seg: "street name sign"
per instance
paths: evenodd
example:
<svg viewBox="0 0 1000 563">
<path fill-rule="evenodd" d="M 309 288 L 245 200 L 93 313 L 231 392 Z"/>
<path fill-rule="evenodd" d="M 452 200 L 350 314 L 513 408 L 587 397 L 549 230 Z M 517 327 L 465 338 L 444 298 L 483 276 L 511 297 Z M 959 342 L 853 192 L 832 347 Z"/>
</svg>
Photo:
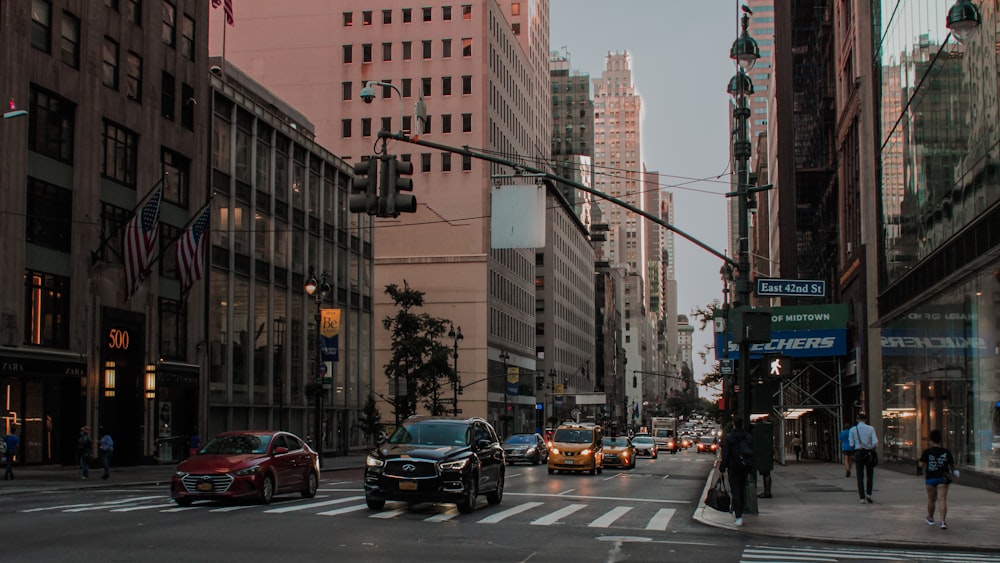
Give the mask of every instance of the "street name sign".
<svg viewBox="0 0 1000 563">
<path fill-rule="evenodd" d="M 826 284 L 825 280 L 800 280 L 769 278 L 758 278 L 756 281 L 756 293 L 760 296 L 790 296 L 823 297 L 826 295 Z"/>
</svg>

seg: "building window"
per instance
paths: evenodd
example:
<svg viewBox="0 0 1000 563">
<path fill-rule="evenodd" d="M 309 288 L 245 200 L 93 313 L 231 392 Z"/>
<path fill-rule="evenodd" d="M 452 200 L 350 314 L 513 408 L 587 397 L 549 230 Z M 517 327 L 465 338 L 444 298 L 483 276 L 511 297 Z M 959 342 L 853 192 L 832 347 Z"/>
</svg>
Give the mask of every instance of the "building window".
<svg viewBox="0 0 1000 563">
<path fill-rule="evenodd" d="M 446 21 L 450 21 L 452 18 L 452 6 L 442 6 L 442 20 Z"/>
<path fill-rule="evenodd" d="M 512 23 L 512 31 L 515 36 L 519 36 L 521 33 L 521 25 L 519 22 L 516 22 Z"/>
<path fill-rule="evenodd" d="M 353 12 L 343 12 L 343 27 L 349 27 L 353 26 Z"/>
<path fill-rule="evenodd" d="M 442 39 L 442 58 L 452 58 L 452 39 Z"/>
<path fill-rule="evenodd" d="M 102 71 L 102 84 L 116 90 L 118 89 L 119 44 L 108 37 L 105 37 L 102 52 L 103 56 Z"/>
<path fill-rule="evenodd" d="M 412 41 L 402 41 L 402 56 L 403 60 L 412 60 Z"/>
<path fill-rule="evenodd" d="M 352 126 L 351 128 L 352 120 L 350 119 L 342 119 L 341 126 L 342 130 L 341 134 L 343 138 L 350 138 L 352 135 Z"/>
<path fill-rule="evenodd" d="M 452 133 L 452 114 L 444 114 L 441 116 L 442 120 L 442 133 Z"/>
<path fill-rule="evenodd" d="M 412 116 L 404 115 L 402 123 L 402 130 L 405 132 L 411 132 Z"/>
<path fill-rule="evenodd" d="M 31 24 L 30 39 L 32 47 L 47 53 L 51 52 L 51 33 L 52 29 L 51 12 L 51 3 L 47 0 L 32 0 L 31 11 L 31 16 L 32 20 Z"/>
<path fill-rule="evenodd" d="M 422 95 L 425 97 L 429 97 L 431 94 L 431 81 L 432 79 L 428 77 L 421 78 L 422 84 Z"/>
<path fill-rule="evenodd" d="M 61 27 L 61 54 L 62 62 L 74 68 L 79 68 L 80 48 L 80 20 L 74 15 L 68 12 L 63 12 Z"/>
<path fill-rule="evenodd" d="M 382 10 L 383 22 L 384 25 L 388 25 L 392 23 L 392 9 L 386 9 Z"/>
<path fill-rule="evenodd" d="M 73 158 L 73 149 L 75 105 L 65 99 L 32 86 L 29 97 L 29 150 L 48 157 L 72 164 Z"/>
<path fill-rule="evenodd" d="M 161 222 L 159 227 L 160 231 L 158 235 L 158 244 L 160 253 L 158 263 L 159 275 L 172 279 L 177 279 L 176 241 L 180 233 L 180 228 Z"/>
<path fill-rule="evenodd" d="M 128 22 L 129 21 L 137 25 L 141 25 L 142 5 L 142 0 L 128 0 L 126 6 Z"/>
<path fill-rule="evenodd" d="M 170 47 L 174 47 L 176 43 L 176 8 L 170 1 L 162 0 L 162 14 L 161 37 L 162 42 Z"/>
<path fill-rule="evenodd" d="M 381 120 L 381 130 L 388 131 L 392 131 L 391 122 L 391 117 L 382 117 Z"/>
<path fill-rule="evenodd" d="M 161 76 L 161 113 L 162 117 L 168 120 L 173 120 L 175 115 L 175 100 L 176 96 L 175 91 L 175 79 L 173 75 L 163 70 Z"/>
<path fill-rule="evenodd" d="M 138 135 L 109 121 L 104 121 L 102 137 L 104 149 L 102 168 L 102 175 L 106 178 L 113 180 L 131 187 L 135 187 L 136 181 Z"/>
<path fill-rule="evenodd" d="M 352 91 L 353 83 L 350 81 L 342 82 L 342 101 L 348 101 L 352 99 Z"/>
<path fill-rule="evenodd" d="M 444 76 L 442 79 L 442 95 L 449 96 L 452 94 L 452 77 L 448 76 Z"/>
<path fill-rule="evenodd" d="M 471 95 L 472 91 L 472 79 L 471 75 L 462 76 L 462 95 Z"/>
<path fill-rule="evenodd" d="M 421 153 L 421 172 L 430 172 L 431 168 L 431 153 Z"/>
<path fill-rule="evenodd" d="M 462 171 L 468 171 L 472 169 L 472 160 L 471 156 L 467 155 L 463 155 L 462 160 Z"/>
<path fill-rule="evenodd" d="M 167 148 L 161 148 L 161 162 L 164 188 L 163 195 L 164 200 L 173 203 L 182 208 L 187 208 L 189 203 L 189 185 L 191 160 Z"/>
<path fill-rule="evenodd" d="M 430 40 L 422 40 L 422 56 L 424 60 L 432 58 L 432 47 L 431 49 L 432 41 Z"/>
<path fill-rule="evenodd" d="M 382 56 L 384 63 L 392 60 L 392 42 L 385 42 L 381 44 L 383 53 Z"/>
<path fill-rule="evenodd" d="M 462 132 L 472 132 L 472 113 L 462 113 Z"/>
<path fill-rule="evenodd" d="M 182 18 L 181 37 L 181 52 L 182 56 L 190 60 L 194 60 L 195 56 L 195 20 L 186 15 Z"/>
<path fill-rule="evenodd" d="M 362 47 L 363 63 L 372 63 L 372 44 L 363 44 Z"/>
<path fill-rule="evenodd" d="M 126 58 L 126 96 L 130 99 L 136 101 L 140 101 L 141 91 L 142 69 L 142 58 L 136 53 L 129 51 Z"/>
<path fill-rule="evenodd" d="M 472 6 L 470 5 L 462 5 L 462 9 L 463 17 L 464 20 L 471 20 L 472 18 Z"/>
<path fill-rule="evenodd" d="M 432 21 L 432 8 L 428 7 L 422 7 L 422 14 L 423 22 L 428 22 Z"/>
<path fill-rule="evenodd" d="M 194 90 L 192 86 L 183 82 L 181 90 L 182 108 L 181 126 L 186 130 L 193 131 L 196 100 L 194 96 Z"/>
<path fill-rule="evenodd" d="M 105 243 L 100 253 L 101 260 L 108 262 L 120 264 L 122 260 L 120 252 L 123 242 L 123 228 L 131 218 L 133 214 L 130 210 L 118 207 L 102 201 L 100 218 L 101 224 L 101 235 Z"/>
<path fill-rule="evenodd" d="M 342 63 L 348 64 L 353 62 L 353 46 L 348 44 L 349 45 L 343 45 L 343 52 Z"/>
<path fill-rule="evenodd" d="M 463 57 L 472 57 L 472 38 L 462 38 L 463 52 Z"/>
<path fill-rule="evenodd" d="M 417 133 L 424 134 L 428 134 L 431 132 L 432 116 L 430 115 L 425 115 L 422 124 L 422 130 Z"/>
<path fill-rule="evenodd" d="M 451 171 L 451 158 L 452 154 L 449 152 L 441 152 L 441 170 L 445 172 Z"/>
<path fill-rule="evenodd" d="M 370 137 L 372 134 L 371 122 L 371 118 L 361 118 L 362 132 L 362 137 Z"/>
<path fill-rule="evenodd" d="M 403 78 L 401 84 L 401 90 L 403 98 L 408 98 L 412 96 L 412 79 L 408 78 Z"/>
<path fill-rule="evenodd" d="M 515 2 L 511 4 L 511 12 L 512 16 L 519 16 L 521 13 L 520 7 L 521 7 L 519 2 Z"/>
<path fill-rule="evenodd" d="M 71 252 L 72 202 L 72 191 L 29 177 L 27 185 L 26 210 L 26 240 L 31 243 L 55 250 L 67 253 Z"/>
<path fill-rule="evenodd" d="M 365 10 L 367 11 L 362 11 L 362 22 L 363 26 L 371 26 L 373 23 L 373 12 L 369 10 Z"/>
<path fill-rule="evenodd" d="M 411 23 L 412 19 L 412 8 L 404 8 L 400 11 L 402 11 L 402 19 L 403 23 Z"/>
<path fill-rule="evenodd" d="M 47 346 L 58 348 L 67 348 L 69 343 L 70 282 L 69 278 L 53 274 L 29 270 L 25 270 L 24 282 L 25 288 L 24 303 L 25 332 L 24 339 L 27 344 Z"/>
<path fill-rule="evenodd" d="M 187 345 L 186 339 L 187 331 L 187 321 L 186 306 L 181 301 L 159 298 L 159 356 L 165 359 L 178 360 L 185 360 Z M 168 252 L 167 255 L 173 255 L 175 252 Z"/>
</svg>

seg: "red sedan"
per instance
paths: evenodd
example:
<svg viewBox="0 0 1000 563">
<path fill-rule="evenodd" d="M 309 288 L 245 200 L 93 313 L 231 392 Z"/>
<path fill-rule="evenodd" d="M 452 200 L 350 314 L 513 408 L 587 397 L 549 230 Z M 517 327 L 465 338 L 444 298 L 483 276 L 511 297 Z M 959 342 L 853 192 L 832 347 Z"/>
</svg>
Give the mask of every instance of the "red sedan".
<svg viewBox="0 0 1000 563">
<path fill-rule="evenodd" d="M 275 494 L 298 492 L 306 499 L 315 496 L 319 480 L 318 454 L 294 434 L 280 431 L 237 431 L 222 433 L 214 437 L 193 455 L 178 465 L 171 484 L 171 496 L 178 505 L 186 506 L 199 499 L 217 500 L 245 498 L 256 498 L 267 505 Z"/>
<path fill-rule="evenodd" d="M 713 436 L 702 436 L 697 443 L 697 453 L 715 453 L 718 447 L 717 439 Z"/>
</svg>

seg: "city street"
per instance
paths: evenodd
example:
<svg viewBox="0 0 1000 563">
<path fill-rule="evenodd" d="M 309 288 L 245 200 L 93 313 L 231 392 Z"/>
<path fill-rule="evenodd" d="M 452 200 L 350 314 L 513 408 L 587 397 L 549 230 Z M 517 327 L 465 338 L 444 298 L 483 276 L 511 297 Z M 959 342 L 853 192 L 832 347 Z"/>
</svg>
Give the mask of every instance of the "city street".
<svg viewBox="0 0 1000 563">
<path fill-rule="evenodd" d="M 954 552 L 912 551 L 836 545 L 795 539 L 754 537 L 737 531 L 705 526 L 692 520 L 715 457 L 687 451 L 674 456 L 663 454 L 655 461 L 642 457 L 634 470 L 606 469 L 601 475 L 571 474 L 548 475 L 545 465 L 508 465 L 507 486 L 502 504 L 491 507 L 483 498 L 474 514 L 460 515 L 453 505 L 388 503 L 382 512 L 369 512 L 364 503 L 359 468 L 324 473 L 317 498 L 304 500 L 297 495 L 278 497 L 271 505 L 198 503 L 184 509 L 172 503 L 165 485 L 108 486 L 0 495 L 6 537 L 13 538 L 3 560 L 22 562 L 97 560 L 122 561 L 314 561 L 336 559 L 350 561 L 742 561 L 857 561 L 874 560 L 919 561 L 1000 561 L 1000 556 Z"/>
</svg>

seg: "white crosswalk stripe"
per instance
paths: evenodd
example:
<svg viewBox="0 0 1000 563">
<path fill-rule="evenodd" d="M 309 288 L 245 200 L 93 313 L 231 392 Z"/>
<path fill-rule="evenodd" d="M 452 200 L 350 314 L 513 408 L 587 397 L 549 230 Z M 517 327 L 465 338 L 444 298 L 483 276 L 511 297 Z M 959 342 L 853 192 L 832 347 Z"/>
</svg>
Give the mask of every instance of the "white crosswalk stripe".
<svg viewBox="0 0 1000 563">
<path fill-rule="evenodd" d="M 586 507 L 586 505 L 580 504 L 571 504 L 567 506 L 546 515 L 531 522 L 532 525 L 551 525 L 556 523 L 564 517 L 572 514 Z"/>
<path fill-rule="evenodd" d="M 617 520 L 633 509 L 633 507 L 625 506 L 616 507 L 590 523 L 588 526 L 591 527 L 607 528 L 614 524 Z"/>
<path fill-rule="evenodd" d="M 483 524 L 492 524 L 500 522 L 510 517 L 532 509 L 543 504 L 540 502 L 528 502 L 502 511 L 479 520 L 478 523 Z"/>
<path fill-rule="evenodd" d="M 657 530 L 662 531 L 666 530 L 672 517 L 676 513 L 676 509 L 660 509 L 649 522 L 646 527 L 647 530 Z"/>
<path fill-rule="evenodd" d="M 299 511 L 314 508 L 326 506 L 359 500 L 365 498 L 362 496 L 353 496 L 348 497 L 318 502 L 312 502 L 304 504 L 295 504 L 288 506 L 266 510 L 263 512 L 271 514 L 277 514 L 295 511 Z"/>
<path fill-rule="evenodd" d="M 811 548 L 782 547 L 747 545 L 742 554 L 741 561 L 750 563 L 769 562 L 783 562 L 788 563 L 811 562 L 829 563 L 864 561 L 910 562 L 915 563 L 954 563 L 974 561 L 986 563 L 1000 563 L 1000 555 L 981 553 L 961 553 L 957 552 L 864 548 L 839 548 L 835 547 Z"/>
</svg>

